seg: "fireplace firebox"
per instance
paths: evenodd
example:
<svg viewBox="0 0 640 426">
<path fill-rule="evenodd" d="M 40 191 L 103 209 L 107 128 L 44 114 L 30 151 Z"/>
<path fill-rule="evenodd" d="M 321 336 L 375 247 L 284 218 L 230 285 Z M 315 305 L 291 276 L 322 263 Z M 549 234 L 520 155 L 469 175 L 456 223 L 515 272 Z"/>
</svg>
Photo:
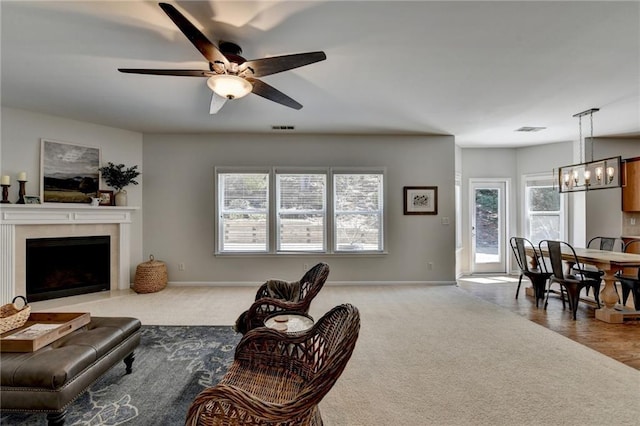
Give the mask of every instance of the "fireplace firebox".
<svg viewBox="0 0 640 426">
<path fill-rule="evenodd" d="M 26 285 L 27 299 L 32 302 L 108 290 L 110 289 L 110 236 L 84 236 L 80 237 L 46 238 L 26 239 Z"/>
</svg>

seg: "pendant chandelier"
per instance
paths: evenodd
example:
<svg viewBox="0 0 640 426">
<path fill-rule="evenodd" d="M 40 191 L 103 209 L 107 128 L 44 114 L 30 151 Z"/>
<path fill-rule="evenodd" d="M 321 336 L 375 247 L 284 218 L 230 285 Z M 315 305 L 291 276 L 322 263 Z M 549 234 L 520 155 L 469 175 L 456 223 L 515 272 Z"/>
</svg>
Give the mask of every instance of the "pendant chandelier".
<svg viewBox="0 0 640 426">
<path fill-rule="evenodd" d="M 594 144 L 593 133 L 593 113 L 599 111 L 598 107 L 591 109 L 572 115 L 579 118 L 579 159 L 580 163 L 561 167 L 559 168 L 558 177 L 559 193 L 568 192 L 587 191 L 591 190 L 613 188 L 621 186 L 620 176 L 621 162 L 621 156 L 597 160 L 593 161 L 593 148 Z M 586 161 L 586 145 L 585 140 L 582 135 L 582 118 L 589 115 L 590 123 L 590 132 L 591 150 L 590 161 Z"/>
</svg>

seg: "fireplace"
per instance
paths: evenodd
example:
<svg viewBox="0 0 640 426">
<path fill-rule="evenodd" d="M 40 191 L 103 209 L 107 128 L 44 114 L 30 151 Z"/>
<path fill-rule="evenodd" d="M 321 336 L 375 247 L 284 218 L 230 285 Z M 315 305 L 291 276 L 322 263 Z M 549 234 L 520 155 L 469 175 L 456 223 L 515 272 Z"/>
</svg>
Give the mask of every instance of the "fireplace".
<svg viewBox="0 0 640 426">
<path fill-rule="evenodd" d="M 110 289 L 110 235 L 98 236 L 67 237 L 51 238 L 31 238 L 26 240 L 26 281 L 27 299 L 32 302 L 108 290 Z"/>
<path fill-rule="evenodd" d="M 8 303 L 17 295 L 27 295 L 27 267 L 26 262 L 27 240 L 57 238 L 105 236 L 110 237 L 110 251 L 107 257 L 110 263 L 109 278 L 109 291 L 129 289 L 133 272 L 131 268 L 132 217 L 139 207 L 97 207 L 67 203 L 47 203 L 39 205 L 0 204 L 0 278 L 0 304 Z"/>
</svg>

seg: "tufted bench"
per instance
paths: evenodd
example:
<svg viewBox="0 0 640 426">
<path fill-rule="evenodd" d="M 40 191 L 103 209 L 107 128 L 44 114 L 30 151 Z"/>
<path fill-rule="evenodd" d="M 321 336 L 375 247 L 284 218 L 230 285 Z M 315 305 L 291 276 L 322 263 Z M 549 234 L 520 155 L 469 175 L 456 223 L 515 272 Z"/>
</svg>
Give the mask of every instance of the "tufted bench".
<svg viewBox="0 0 640 426">
<path fill-rule="evenodd" d="M 6 352 L 2 353 L 0 363 L 0 406 L 3 411 L 32 412 L 48 413 L 47 417 L 49 425 L 63 425 L 67 407 L 93 383 L 120 360 L 124 360 L 127 374 L 131 373 L 135 348 L 140 344 L 140 321 L 134 318 L 114 317 L 92 317 L 90 323 L 79 329 L 34 352 L 26 353 Z"/>
</svg>

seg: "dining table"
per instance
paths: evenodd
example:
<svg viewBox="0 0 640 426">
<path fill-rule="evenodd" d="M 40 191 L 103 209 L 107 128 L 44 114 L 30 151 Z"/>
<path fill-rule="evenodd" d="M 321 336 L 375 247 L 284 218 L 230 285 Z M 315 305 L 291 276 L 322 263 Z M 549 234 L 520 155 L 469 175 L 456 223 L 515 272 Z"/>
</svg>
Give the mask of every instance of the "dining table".
<svg viewBox="0 0 640 426">
<path fill-rule="evenodd" d="M 619 252 L 587 248 L 574 247 L 578 262 L 592 265 L 604 272 L 603 280 L 605 285 L 600 294 L 600 300 L 603 306 L 595 310 L 595 315 L 596 319 L 609 323 L 623 323 L 625 319 L 640 318 L 640 311 L 632 310 L 618 304 L 619 298 L 615 286 L 616 279 L 615 274 L 625 268 L 640 268 L 640 254 Z M 572 252 L 562 249 L 562 257 L 569 265 L 570 269 L 576 261 Z M 542 255 L 548 260 L 548 254 L 546 249 L 542 249 Z M 529 255 L 533 255 L 533 249 L 528 246 L 527 251 Z M 539 252 L 540 248 L 536 248 L 535 250 Z M 531 256 L 535 260 L 537 256 Z"/>
</svg>

